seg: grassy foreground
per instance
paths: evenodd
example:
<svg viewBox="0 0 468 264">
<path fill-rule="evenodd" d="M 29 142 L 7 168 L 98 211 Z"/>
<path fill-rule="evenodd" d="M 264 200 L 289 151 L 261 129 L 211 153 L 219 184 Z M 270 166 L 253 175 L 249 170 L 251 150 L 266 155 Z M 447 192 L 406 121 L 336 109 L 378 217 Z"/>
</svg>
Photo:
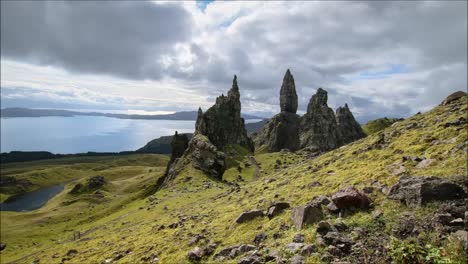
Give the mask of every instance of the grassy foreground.
<svg viewBox="0 0 468 264">
<path fill-rule="evenodd" d="M 443 127 L 446 123 L 466 116 L 467 107 L 463 102 L 455 111 L 449 106 L 440 106 L 428 112 L 410 117 L 368 137 L 315 158 L 310 158 L 300 153 L 257 153 L 254 157 L 260 167 L 259 174 L 254 178 L 255 168 L 248 157 L 237 158 L 223 178 L 229 182 L 236 182 L 240 187 L 211 179 L 189 166 L 168 186 L 150 196 L 152 186 L 164 171 L 168 157 L 159 155 L 137 155 L 107 158 L 93 158 L 82 160 L 56 160 L 15 164 L 2 167 L 2 173 L 29 180 L 39 186 L 45 186 L 61 182 L 68 182 L 64 191 L 49 201 L 43 208 L 28 213 L 1 212 L 1 241 L 8 245 L 0 255 L 2 263 L 30 263 L 37 259 L 42 263 L 150 263 L 157 260 L 161 263 L 188 263 L 187 252 L 195 246 L 188 243 L 197 233 L 207 238 L 197 243 L 201 246 L 211 241 L 218 243 L 217 251 L 225 247 L 242 243 L 251 244 L 258 233 L 265 232 L 268 238 L 264 243 L 266 248 L 278 249 L 286 258 L 288 253 L 281 250 L 285 244 L 290 243 L 296 233 L 304 233 L 306 242 L 314 244 L 316 240 L 316 226 L 312 225 L 300 231 L 292 227 L 283 231 L 278 239 L 271 238 L 285 225 L 291 227 L 290 210 L 286 211 L 273 219 L 261 218 L 239 225 L 232 225 L 235 218 L 242 212 L 257 208 L 265 209 L 274 201 L 287 200 L 292 207 L 303 205 L 319 195 L 329 195 L 346 186 L 353 185 L 359 188 L 369 186 L 376 180 L 389 186 L 397 182 L 398 177 L 392 174 L 388 166 L 402 159 L 404 155 L 436 160 L 425 168 L 418 168 L 410 161 L 405 162 L 406 174 L 417 176 L 427 175 L 451 178 L 457 175 L 467 175 L 466 158 L 467 125 Z M 380 226 L 372 220 L 371 212 L 361 212 L 343 218 L 343 222 L 350 227 L 361 227 L 376 231 L 390 233 L 397 218 L 409 208 L 397 202 L 389 200 L 379 191 L 370 195 L 376 210 L 382 211 L 384 216 Z M 458 242 L 450 239 L 438 239 L 428 234 L 419 239 L 436 250 L 442 259 L 451 263 L 466 263 L 464 252 Z M 68 193 L 74 185 L 93 175 L 103 175 L 109 182 L 103 190 L 104 198 L 97 198 L 92 195 L 74 196 Z M 434 204 L 413 211 L 418 221 L 422 221 L 438 207 Z M 383 135 L 387 142 L 383 149 L 365 149 L 379 140 Z M 390 253 L 397 262 L 399 246 L 394 243 L 388 245 Z M 319 253 L 306 258 L 307 263 L 319 263 L 322 250 L 319 246 Z M 80 240 L 72 240 L 74 231 L 83 232 Z M 320 182 L 320 186 L 309 188 L 311 182 Z M 172 223 L 178 223 L 178 227 L 170 228 Z M 214 262 L 211 257 L 205 261 Z M 239 258 L 231 261 L 237 264 Z"/>
</svg>

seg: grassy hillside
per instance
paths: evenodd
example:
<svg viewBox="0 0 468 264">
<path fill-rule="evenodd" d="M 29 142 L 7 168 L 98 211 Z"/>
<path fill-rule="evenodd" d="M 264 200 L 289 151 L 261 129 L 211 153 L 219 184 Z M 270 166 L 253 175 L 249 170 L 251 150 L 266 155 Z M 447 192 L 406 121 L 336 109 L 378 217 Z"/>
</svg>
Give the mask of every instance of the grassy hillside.
<svg viewBox="0 0 468 264">
<path fill-rule="evenodd" d="M 297 233 L 304 234 L 306 243 L 318 245 L 317 253 L 305 258 L 307 263 L 320 263 L 326 249 L 317 242 L 316 224 L 299 231 L 292 226 L 290 209 L 271 219 L 264 217 L 233 226 L 233 222 L 242 212 L 258 208 L 264 210 L 274 201 L 288 201 L 292 207 L 304 205 L 319 195 L 329 195 L 346 186 L 354 185 L 360 188 L 371 186 L 375 181 L 389 186 L 397 182 L 398 177 L 392 174 L 391 165 L 407 156 L 423 157 L 434 160 L 428 167 L 417 168 L 415 163 L 405 159 L 406 174 L 416 176 L 430 175 L 453 179 L 458 175 L 466 176 L 466 144 L 468 137 L 466 124 L 443 126 L 447 123 L 467 116 L 466 100 L 462 100 L 456 105 L 440 106 L 428 112 L 411 117 L 366 138 L 314 158 L 304 153 L 262 153 L 235 159 L 239 166 L 230 168 L 225 174 L 225 182 L 211 179 L 189 166 L 167 187 L 150 196 L 151 184 L 162 175 L 167 158 L 155 155 L 145 155 L 77 163 L 64 160 L 30 163 L 26 166 L 7 168 L 7 172 L 40 183 L 50 181 L 43 174 L 51 175 L 50 179 L 63 178 L 80 181 L 97 173 L 111 180 L 104 199 L 79 198 L 67 194 L 76 182 L 68 184 L 65 191 L 55 197 L 41 209 L 26 213 L 1 212 L 1 241 L 8 245 L 1 255 L 1 262 L 15 261 L 30 263 L 37 259 L 42 263 L 150 263 L 188 263 L 187 253 L 197 245 L 201 247 L 210 243 L 217 243 L 216 253 L 226 247 L 238 244 L 252 244 L 256 235 L 263 232 L 267 235 L 260 252 L 277 250 L 286 261 L 293 255 L 284 249 Z M 349 227 L 346 234 L 355 239 L 359 230 L 365 230 L 382 243 L 385 254 L 379 262 L 406 262 L 405 254 L 416 255 L 420 263 L 443 260 L 447 263 L 466 263 L 461 243 L 449 237 L 442 237 L 433 232 L 422 233 L 414 238 L 394 239 L 392 230 L 404 212 L 411 211 L 418 223 L 425 223 L 439 207 L 436 203 L 417 209 L 411 209 L 396 201 L 387 199 L 381 192 L 375 191 L 370 196 L 374 209 L 343 217 L 341 221 Z M 370 256 L 380 256 L 370 244 L 366 244 Z M 73 241 L 73 230 L 83 232 L 81 239 Z M 383 216 L 376 222 L 371 215 L 380 210 Z M 189 242 L 197 235 L 205 237 L 194 244 Z M 328 215 L 329 221 L 337 221 L 337 216 Z M 238 263 L 242 255 L 227 262 Z M 349 261 L 356 262 L 354 256 L 346 256 Z M 368 148 L 382 142 L 381 148 Z M 203 261 L 217 262 L 207 256 Z M 259 169 L 252 162 L 258 163 Z"/>
<path fill-rule="evenodd" d="M 390 126 L 394 123 L 403 120 L 402 118 L 390 118 L 384 117 L 386 118 L 381 118 L 369 121 L 364 125 L 362 127 L 364 131 L 367 135 L 370 135 L 378 132 Z"/>
</svg>

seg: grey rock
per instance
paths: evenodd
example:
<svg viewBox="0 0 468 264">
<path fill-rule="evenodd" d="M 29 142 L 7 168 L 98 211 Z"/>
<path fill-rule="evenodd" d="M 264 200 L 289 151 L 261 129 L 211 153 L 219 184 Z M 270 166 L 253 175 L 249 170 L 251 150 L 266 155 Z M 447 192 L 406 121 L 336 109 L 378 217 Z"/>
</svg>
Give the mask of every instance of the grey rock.
<svg viewBox="0 0 468 264">
<path fill-rule="evenodd" d="M 191 155 L 193 163 L 193 167 L 201 170 L 210 176 L 217 179 L 222 179 L 222 175 L 223 175 L 226 168 L 225 156 L 224 152 L 218 151 L 218 148 L 211 143 L 206 136 L 199 134 L 193 135 L 193 137 L 187 150 Z"/>
<path fill-rule="evenodd" d="M 269 151 L 274 152 L 280 151 L 284 149 L 287 149 L 291 151 L 294 151 L 298 149 L 300 144 L 299 137 L 299 133 L 300 117 L 294 113 L 286 112 L 281 112 L 273 117 L 266 123 L 257 137 L 256 136 L 255 143 L 258 145 L 266 145 Z"/>
<path fill-rule="evenodd" d="M 6 248 L 6 244 L 4 243 L 0 243 L 0 251 L 2 251 Z"/>
<path fill-rule="evenodd" d="M 196 247 L 189 251 L 187 255 L 189 260 L 192 261 L 200 261 L 203 256 L 203 250 L 201 248 L 197 247 Z"/>
<path fill-rule="evenodd" d="M 282 212 L 284 210 L 290 207 L 290 204 L 286 202 L 279 202 L 270 206 L 267 211 L 267 215 L 270 219 Z"/>
<path fill-rule="evenodd" d="M 305 262 L 305 258 L 303 256 L 299 255 L 294 255 L 291 259 L 291 264 L 304 264 Z"/>
<path fill-rule="evenodd" d="M 321 196 L 318 196 L 314 198 L 313 198 L 312 202 L 315 203 L 322 205 L 325 205 L 326 206 L 332 202 L 330 198 L 326 196 L 322 195 L 319 195 Z"/>
<path fill-rule="evenodd" d="M 387 196 L 391 199 L 399 200 L 406 203 L 407 206 L 414 207 L 418 207 L 426 204 L 432 201 L 440 201 L 461 199 L 467 197 L 462 187 L 454 183 L 444 179 L 436 177 L 412 176 L 404 176 L 400 178 L 398 183 L 392 186 Z"/>
<path fill-rule="evenodd" d="M 258 264 L 263 263 L 261 257 L 256 255 L 251 255 L 253 256 L 248 256 L 243 258 L 239 260 L 238 264 Z"/>
<path fill-rule="evenodd" d="M 353 243 L 352 242 L 348 237 L 338 232 L 328 232 L 323 238 L 326 244 L 328 245 L 339 246 L 341 250 L 342 248 L 345 252 L 350 250 Z"/>
<path fill-rule="evenodd" d="M 239 215 L 239 217 L 234 222 L 238 224 L 246 222 L 258 217 L 263 217 L 264 215 L 262 211 L 260 210 L 252 210 L 250 211 L 244 212 Z"/>
<path fill-rule="evenodd" d="M 416 165 L 416 168 L 421 169 L 421 168 L 425 168 L 429 166 L 437 160 L 434 159 L 425 159 L 421 161 Z"/>
<path fill-rule="evenodd" d="M 337 207 L 341 210 L 365 209 L 369 208 L 371 202 L 369 198 L 363 193 L 362 193 L 354 187 L 350 186 L 343 189 L 332 195 L 332 200 Z"/>
<path fill-rule="evenodd" d="M 287 244 L 285 250 L 286 250 L 292 253 L 296 253 L 300 251 L 303 248 L 304 244 L 305 243 L 298 243 L 295 242 Z"/>
<path fill-rule="evenodd" d="M 303 234 L 295 234 L 295 236 L 293 238 L 293 242 L 296 243 L 304 243 L 305 239 L 305 238 Z"/>
<path fill-rule="evenodd" d="M 458 91 L 453 93 L 447 97 L 442 101 L 441 105 L 446 105 L 451 104 L 451 103 L 456 101 L 466 96 L 467 94 L 465 92 L 461 91 Z"/>
<path fill-rule="evenodd" d="M 300 254 L 304 256 L 311 256 L 313 252 L 314 253 L 317 252 L 317 248 L 316 246 L 312 244 L 307 244 L 309 245 L 305 245 L 300 251 Z"/>
<path fill-rule="evenodd" d="M 254 241 L 254 243 L 258 245 L 261 242 L 267 239 L 267 237 L 266 233 L 263 232 L 255 236 Z"/>
<path fill-rule="evenodd" d="M 280 93 L 280 104 L 281 112 L 287 112 L 295 114 L 297 110 L 298 106 L 298 98 L 296 92 L 295 86 L 294 79 L 289 69 L 288 69 L 285 74 L 281 88 Z"/>
<path fill-rule="evenodd" d="M 319 150 L 324 151 L 330 150 L 339 147 L 340 143 L 338 128 L 336 121 L 335 115 L 332 109 L 328 107 L 327 103 L 328 97 L 327 92 L 321 88 L 319 88 L 314 96 L 313 95 L 309 102 L 306 114 L 301 118 L 300 131 L 300 144 L 301 148 L 313 146 L 318 148 Z"/>
<path fill-rule="evenodd" d="M 297 207 L 292 209 L 291 215 L 292 221 L 296 228 L 301 229 L 307 225 L 316 223 L 323 219 L 324 217 L 323 213 L 319 204 L 308 204 L 303 206 Z"/>
<path fill-rule="evenodd" d="M 366 137 L 366 135 L 362 129 L 360 124 L 356 121 L 347 104 L 343 107 L 339 107 L 336 111 L 336 121 L 338 126 L 338 130 L 340 142 L 340 144 L 346 144 L 360 139 Z"/>
<path fill-rule="evenodd" d="M 316 230 L 318 234 L 323 235 L 327 234 L 328 232 L 337 231 L 329 222 L 325 221 L 321 221 L 317 224 L 317 228 Z"/>
</svg>

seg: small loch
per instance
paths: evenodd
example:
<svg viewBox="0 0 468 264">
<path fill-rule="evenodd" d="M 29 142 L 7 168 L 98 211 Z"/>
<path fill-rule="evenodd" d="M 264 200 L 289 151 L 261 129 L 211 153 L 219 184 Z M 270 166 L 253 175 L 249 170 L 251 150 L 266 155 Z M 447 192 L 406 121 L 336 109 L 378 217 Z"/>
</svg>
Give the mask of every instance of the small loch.
<svg viewBox="0 0 468 264">
<path fill-rule="evenodd" d="M 56 185 L 39 189 L 34 191 L 21 194 L 8 198 L 4 203 L 0 203 L 0 211 L 11 211 L 20 212 L 31 211 L 40 208 L 48 202 L 49 200 L 62 191 L 63 191 L 65 184 Z"/>
</svg>

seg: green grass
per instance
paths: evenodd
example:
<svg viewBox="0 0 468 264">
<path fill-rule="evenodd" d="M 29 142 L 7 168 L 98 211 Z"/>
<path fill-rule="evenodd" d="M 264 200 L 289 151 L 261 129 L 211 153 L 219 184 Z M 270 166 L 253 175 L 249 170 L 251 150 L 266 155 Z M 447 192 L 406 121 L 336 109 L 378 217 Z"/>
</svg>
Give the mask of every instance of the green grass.
<svg viewBox="0 0 468 264">
<path fill-rule="evenodd" d="M 238 154 L 232 157 L 231 166 L 224 175 L 225 180 L 234 182 L 239 174 L 245 180 L 237 182 L 240 186 L 238 193 L 225 183 L 211 179 L 188 165 L 171 184 L 154 194 L 157 203 L 152 205 L 144 194 L 164 171 L 167 157 L 156 155 L 139 155 L 95 161 L 89 160 L 78 162 L 56 160 L 26 163 L 20 167 L 6 166 L 9 174 L 30 179 L 43 186 L 60 180 L 68 182 L 66 190 L 52 199 L 41 209 L 24 213 L 1 212 L 1 241 L 8 245 L 2 253 L 2 263 L 17 260 L 30 263 L 37 257 L 43 263 L 59 263 L 69 248 L 79 252 L 69 263 L 99 263 L 114 256 L 114 252 L 128 249 L 133 252 L 123 257 L 117 263 L 137 263 L 152 254 L 157 254 L 161 263 L 187 263 L 186 253 L 195 246 L 187 244 L 193 234 L 202 234 L 213 241 L 219 242 L 218 250 L 226 246 L 242 243 L 252 244 L 255 236 L 262 231 L 267 234 L 266 247 L 280 250 L 299 232 L 305 234 L 306 243 L 315 243 L 315 225 L 300 231 L 293 227 L 283 232 L 279 239 L 272 240 L 273 233 L 278 232 L 281 224 L 291 225 L 289 209 L 273 219 L 261 218 L 239 225 L 231 225 L 237 216 L 244 211 L 257 208 L 265 210 L 273 201 L 284 200 L 290 202 L 293 207 L 303 205 L 318 195 L 328 195 L 346 186 L 353 185 L 360 187 L 369 186 L 373 179 L 388 185 L 394 184 L 398 178 L 387 171 L 386 166 L 401 160 L 403 156 L 422 156 L 438 160 L 425 169 L 417 169 L 415 164 L 406 161 L 405 165 L 411 175 L 419 176 L 428 175 L 447 177 L 454 175 L 466 175 L 466 154 L 462 151 L 451 152 L 457 145 L 468 140 L 467 134 L 453 127 L 443 128 L 441 124 L 465 115 L 467 107 L 463 104 L 459 110 L 449 114 L 446 107 L 438 107 L 431 111 L 410 118 L 378 132 L 393 136 L 387 148 L 359 152 L 378 138 L 378 133 L 312 159 L 293 153 L 275 153 L 257 152 L 254 157 L 259 164 L 261 172 L 258 179 L 253 178 L 254 168 L 244 166 L 248 162 L 247 153 L 233 147 Z M 93 199 L 90 194 L 76 197 L 68 194 L 74 184 L 92 175 L 102 175 L 110 181 L 104 192 L 105 199 Z M 388 233 L 401 212 L 408 210 L 403 204 L 387 199 L 382 193 L 375 193 L 370 196 L 376 209 L 383 211 L 384 231 Z M 362 212 L 342 218 L 349 227 L 365 227 L 371 230 L 379 228 L 371 219 L 370 212 Z M 452 250 L 451 260 L 457 260 L 461 253 L 456 243 L 444 239 L 436 247 L 444 252 Z M 82 241 L 69 241 L 73 230 L 90 231 Z M 437 206 L 429 206 L 414 212 L 420 220 L 433 212 Z M 188 217 L 183 226 L 173 229 L 166 227 L 182 217 Z M 407 130 L 406 125 L 416 121 L 421 127 Z M 313 181 L 321 182 L 321 186 L 311 189 L 306 186 Z M 316 263 L 317 255 L 306 259 L 311 263 Z M 432 145 L 432 138 L 446 143 Z M 237 163 L 243 169 L 240 173 L 237 168 Z M 167 228 L 157 230 L 162 224 Z M 72 177 L 65 172 L 73 172 Z M 231 261 L 237 263 L 239 258 Z"/>
</svg>

